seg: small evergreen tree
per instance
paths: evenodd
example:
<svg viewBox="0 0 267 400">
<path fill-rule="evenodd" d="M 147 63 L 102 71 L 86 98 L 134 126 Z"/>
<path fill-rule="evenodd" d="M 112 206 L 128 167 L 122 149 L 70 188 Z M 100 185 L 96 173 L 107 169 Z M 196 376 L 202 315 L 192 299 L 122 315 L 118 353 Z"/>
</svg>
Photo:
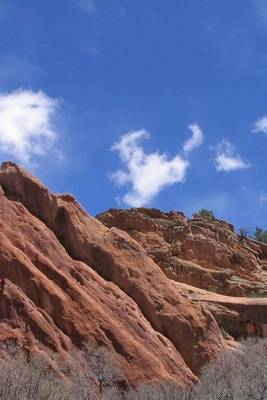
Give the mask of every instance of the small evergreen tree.
<svg viewBox="0 0 267 400">
<path fill-rule="evenodd" d="M 262 228 L 257 226 L 255 232 L 253 234 L 253 238 L 258 241 L 263 243 L 267 243 L 267 231 L 263 229 Z"/>
<path fill-rule="evenodd" d="M 208 210 L 208 209 L 203 208 L 201 209 L 197 212 L 196 211 L 193 215 L 194 218 L 196 218 L 200 217 L 214 220 L 215 219 L 215 215 L 212 210 Z"/>
</svg>

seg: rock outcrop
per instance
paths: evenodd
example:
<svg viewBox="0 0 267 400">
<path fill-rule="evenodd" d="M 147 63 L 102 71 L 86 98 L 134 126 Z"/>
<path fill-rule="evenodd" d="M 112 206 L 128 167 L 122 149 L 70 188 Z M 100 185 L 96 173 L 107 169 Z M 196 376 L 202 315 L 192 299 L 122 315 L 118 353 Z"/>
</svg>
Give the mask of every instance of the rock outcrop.
<svg viewBox="0 0 267 400">
<path fill-rule="evenodd" d="M 13 338 L 34 351 L 57 351 L 64 355 L 88 342 L 98 346 L 103 345 L 113 351 L 122 367 L 129 382 L 134 383 L 144 380 L 174 380 L 181 385 L 189 384 L 195 380 L 202 367 L 228 345 L 213 315 L 196 301 L 189 299 L 179 287 L 175 286 L 160 266 L 149 256 L 146 247 L 122 229 L 108 227 L 88 215 L 71 195 L 54 195 L 40 182 L 15 164 L 9 162 L 1 166 L 0 177 L 0 342 Z"/>
<path fill-rule="evenodd" d="M 155 209 L 140 209 L 122 210 L 112 209 L 98 216 L 99 220 L 109 227 L 114 226 L 127 232 L 140 243 L 147 253 L 160 267 L 175 287 L 179 288 L 184 297 L 196 303 L 202 305 L 204 309 L 210 311 L 215 318 L 225 335 L 229 335 L 235 339 L 239 339 L 250 335 L 267 336 L 267 245 L 247 238 L 243 238 L 236 234 L 232 225 L 220 220 L 203 218 L 188 219 L 182 213 L 176 212 L 165 213 Z"/>
<path fill-rule="evenodd" d="M 234 339 L 250 335 L 267 336 L 267 268 L 267 246 L 237 235 L 231 225 L 223 221 L 195 218 L 191 220 L 177 212 L 166 213 L 153 209 L 111 210 L 94 218 L 87 214 L 72 195 L 53 195 L 40 181 L 14 163 L 8 162 L 2 165 L 0 172 L 0 343 L 13 338 L 31 351 L 43 352 L 49 357 L 54 351 L 66 357 L 87 343 L 96 346 L 107 346 L 121 366 L 129 383 L 134 384 L 143 381 L 174 381 L 179 385 L 188 385 L 196 380 L 202 367 L 216 356 L 221 350 L 234 345 Z"/>
<path fill-rule="evenodd" d="M 140 243 L 147 253 L 161 268 L 167 276 L 171 279 L 214 292 L 231 296 L 258 296 L 267 297 L 267 245 L 247 238 L 243 238 L 234 232 L 234 227 L 224 221 L 201 218 L 187 219 L 182 213 L 176 212 L 165 213 L 155 209 L 139 209 L 123 210 L 113 209 L 98 216 L 99 220 L 109 227 L 116 227 L 129 233 L 134 239 Z"/>
<path fill-rule="evenodd" d="M 211 292 L 178 282 L 173 282 L 174 285 L 179 288 L 185 297 L 201 305 L 212 313 L 226 337 L 229 335 L 235 339 L 238 340 L 252 336 L 262 337 L 267 338 L 267 298 L 250 298 L 225 296 Z"/>
</svg>

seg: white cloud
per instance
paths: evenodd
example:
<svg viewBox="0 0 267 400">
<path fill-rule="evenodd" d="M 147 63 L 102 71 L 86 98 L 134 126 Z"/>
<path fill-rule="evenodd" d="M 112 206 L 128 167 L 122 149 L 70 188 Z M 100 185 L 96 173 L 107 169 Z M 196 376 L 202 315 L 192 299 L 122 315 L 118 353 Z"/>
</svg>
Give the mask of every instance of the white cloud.
<svg viewBox="0 0 267 400">
<path fill-rule="evenodd" d="M 192 137 L 185 141 L 184 146 L 183 144 L 183 149 L 185 153 L 189 153 L 190 152 L 201 145 L 202 144 L 204 140 L 204 136 L 203 133 L 198 124 L 195 123 L 188 126 L 189 130 L 190 129 L 192 133 Z"/>
<path fill-rule="evenodd" d="M 0 93 L 0 152 L 12 157 L 25 164 L 29 164 L 34 156 L 40 156 L 45 155 L 47 151 L 51 149 L 57 140 L 58 136 L 53 127 L 52 120 L 58 105 L 57 101 L 49 97 L 43 92 L 34 92 L 30 90 L 19 90 L 8 93 Z"/>
<path fill-rule="evenodd" d="M 267 116 L 263 116 L 262 118 L 258 119 L 254 125 L 254 127 L 252 131 L 258 133 L 256 132 L 267 134 Z"/>
<path fill-rule="evenodd" d="M 131 184 L 131 190 L 123 197 L 123 201 L 129 205 L 135 207 L 139 207 L 149 203 L 164 187 L 179 182 L 183 182 L 185 178 L 186 172 L 189 166 L 189 161 L 178 155 L 169 160 L 165 153 L 154 152 L 147 154 L 144 151 L 139 142 L 142 139 L 148 139 L 150 134 L 145 130 L 130 132 L 122 136 L 120 140 L 112 146 L 112 150 L 118 151 L 120 159 L 125 166 L 125 170 L 119 170 L 112 174 L 111 178 L 119 185 Z"/>
<path fill-rule="evenodd" d="M 239 154 L 236 154 L 233 145 L 229 142 L 225 140 L 223 140 L 217 147 L 217 152 L 215 160 L 216 167 L 217 171 L 225 171 L 227 172 L 236 170 L 240 170 L 244 169 L 249 168 L 249 164 L 243 161 Z"/>
<path fill-rule="evenodd" d="M 86 12 L 89 15 L 93 14 L 95 11 L 95 1 L 93 0 L 78 0 L 78 4 L 82 10 Z"/>
</svg>

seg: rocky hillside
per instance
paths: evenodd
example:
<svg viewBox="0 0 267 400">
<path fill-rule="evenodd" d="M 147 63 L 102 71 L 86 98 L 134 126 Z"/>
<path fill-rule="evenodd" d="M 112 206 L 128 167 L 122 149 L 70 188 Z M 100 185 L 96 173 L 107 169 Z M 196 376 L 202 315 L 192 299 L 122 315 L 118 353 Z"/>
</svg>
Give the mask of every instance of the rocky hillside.
<svg viewBox="0 0 267 400">
<path fill-rule="evenodd" d="M 233 225 L 221 220 L 197 217 L 192 219 L 186 218 L 182 212 L 173 212 L 165 213 L 155 209 L 147 209 L 142 208 L 127 210 L 112 209 L 96 217 L 108 227 L 116 227 L 125 231 L 143 247 L 151 258 L 157 263 L 168 278 L 173 281 L 173 285 L 179 288 L 183 295 L 196 303 L 200 303 L 214 315 L 221 328 L 236 339 L 247 335 L 251 332 L 263 336 L 267 336 L 267 319 L 266 310 L 267 288 L 267 245 L 239 235 L 235 233 Z"/>
<path fill-rule="evenodd" d="M 263 245 L 248 240 L 241 242 L 230 225 L 217 221 L 211 223 L 201 220 L 189 220 L 178 213 L 165 214 L 155 210 L 112 210 L 103 214 L 96 219 L 88 215 L 71 195 L 54 195 L 39 181 L 17 165 L 7 162 L 2 165 L 0 175 L 0 341 L 14 339 L 32 351 L 43 352 L 48 355 L 52 352 L 58 352 L 65 357 L 85 342 L 97 346 L 103 345 L 112 351 L 130 383 L 151 380 L 174 380 L 180 385 L 185 385 L 196 380 L 202 366 L 211 360 L 223 349 L 234 344 L 233 338 L 249 334 L 263 335 L 267 318 L 267 298 L 231 297 L 226 295 L 256 296 L 266 294 L 266 273 L 267 251 Z"/>
<path fill-rule="evenodd" d="M 127 232 L 146 250 L 148 254 L 161 268 L 170 279 L 222 294 L 233 296 L 263 296 L 267 297 L 267 245 L 250 239 L 241 237 L 235 233 L 232 225 L 224 221 L 200 217 L 191 219 L 185 217 L 182 213 L 176 212 L 165 213 L 155 209 L 140 209 L 122 210 L 114 209 L 99 215 L 98 219 L 109 227 L 116 227 Z"/>
</svg>

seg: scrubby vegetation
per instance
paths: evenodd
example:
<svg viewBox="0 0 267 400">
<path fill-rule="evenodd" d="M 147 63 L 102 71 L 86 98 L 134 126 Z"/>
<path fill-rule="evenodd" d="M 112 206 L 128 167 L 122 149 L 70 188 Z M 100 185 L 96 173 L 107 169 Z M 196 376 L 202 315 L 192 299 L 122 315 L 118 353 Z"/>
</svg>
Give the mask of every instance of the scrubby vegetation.
<svg viewBox="0 0 267 400">
<path fill-rule="evenodd" d="M 239 236 L 241 240 L 246 239 L 244 238 L 248 238 L 249 234 L 249 230 L 247 228 L 243 227 L 241 227 L 238 232 L 239 232 Z"/>
<path fill-rule="evenodd" d="M 64 399 L 65 388 L 62 379 L 54 371 L 45 360 L 45 359 L 39 356 L 30 356 L 21 349 L 12 345 L 7 345 L 5 348 L 5 353 L 4 357 L 0 359 L 0 400 L 51 400 Z"/>
<path fill-rule="evenodd" d="M 203 208 L 201 209 L 197 212 L 196 211 L 193 215 L 194 218 L 196 218 L 200 217 L 214 220 L 215 219 L 215 215 L 213 211 L 212 210 L 208 210 L 208 209 Z"/>
<path fill-rule="evenodd" d="M 85 346 L 82 357 L 79 353 L 70 355 L 71 361 L 64 361 L 58 358 L 47 360 L 43 356 L 35 354 L 30 354 L 26 351 L 10 343 L 4 346 L 2 356 L 0 359 L 0 400 L 82 400 L 115 399 L 119 392 L 119 385 L 123 382 L 124 378 L 120 369 L 116 364 L 110 352 L 105 348 L 101 347 L 97 350 L 93 351 L 89 346 Z"/>
<path fill-rule="evenodd" d="M 250 234 L 249 229 L 242 227 L 240 228 L 238 232 L 241 239 L 250 238 L 263 243 L 267 243 L 267 231 L 262 228 L 257 226 L 255 230 L 252 235 Z"/>
<path fill-rule="evenodd" d="M 252 238 L 258 241 L 263 243 L 267 243 L 267 231 L 263 229 L 260 227 L 256 227 L 255 232 L 253 234 Z"/>
<path fill-rule="evenodd" d="M 0 400 L 119 400 L 242 400 L 267 400 L 267 341 L 257 341 L 252 339 L 242 343 L 237 349 L 227 351 L 221 354 L 218 359 L 203 369 L 200 383 L 190 388 L 182 390 L 176 387 L 175 383 L 158 385 L 145 384 L 136 389 L 127 388 L 123 375 L 110 353 L 104 347 L 94 351 L 86 345 L 83 358 L 74 356 L 71 363 L 60 363 L 57 359 L 57 369 L 53 368 L 50 363 L 40 356 L 27 354 L 22 350 L 12 345 L 6 346 L 4 355 L 0 360 Z"/>
</svg>

